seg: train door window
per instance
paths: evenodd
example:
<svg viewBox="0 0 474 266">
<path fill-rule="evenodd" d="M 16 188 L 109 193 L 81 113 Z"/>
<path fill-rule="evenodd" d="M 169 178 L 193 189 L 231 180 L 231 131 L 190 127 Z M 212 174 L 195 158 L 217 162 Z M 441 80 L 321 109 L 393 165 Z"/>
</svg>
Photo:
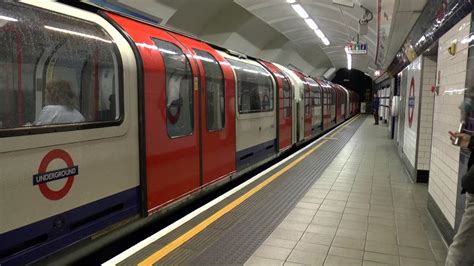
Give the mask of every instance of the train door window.
<svg viewBox="0 0 474 266">
<path fill-rule="evenodd" d="M 167 131 L 170 138 L 191 135 L 194 127 L 193 94 L 192 73 L 190 63 L 181 49 L 173 43 L 157 39 L 153 39 L 159 50 L 164 60 L 166 76 L 166 109 Z"/>
<path fill-rule="evenodd" d="M 0 50 L 0 133 L 5 136 L 31 134 L 116 125 L 121 122 L 122 99 L 121 82 L 121 61 L 116 43 L 98 24 L 15 2 L 2 2 L 0 9 L 0 42 L 3 46 Z"/>
<path fill-rule="evenodd" d="M 287 78 L 286 77 L 282 77 L 281 79 L 283 84 L 283 99 L 284 117 L 286 118 L 291 117 L 291 88 Z"/>
<path fill-rule="evenodd" d="M 274 91 L 271 74 L 262 67 L 237 60 L 226 58 L 236 73 L 237 79 L 238 103 L 239 114 L 249 113 L 269 112 L 274 110 Z"/>
<path fill-rule="evenodd" d="M 218 62 L 213 56 L 206 52 L 196 49 L 194 49 L 198 59 L 201 61 L 204 68 L 205 74 L 206 100 L 206 111 L 207 129 L 210 131 L 219 130 L 224 128 L 225 120 L 225 99 L 224 95 L 225 91 L 223 74 Z"/>
<path fill-rule="evenodd" d="M 306 80 L 310 86 L 310 90 L 311 106 L 313 106 L 313 108 L 321 105 L 321 89 L 317 83 L 313 80 L 309 78 L 306 78 Z"/>
<path fill-rule="evenodd" d="M 307 116 L 311 115 L 311 102 L 310 93 L 310 89 L 308 84 L 305 84 L 304 89 L 304 111 Z"/>
</svg>

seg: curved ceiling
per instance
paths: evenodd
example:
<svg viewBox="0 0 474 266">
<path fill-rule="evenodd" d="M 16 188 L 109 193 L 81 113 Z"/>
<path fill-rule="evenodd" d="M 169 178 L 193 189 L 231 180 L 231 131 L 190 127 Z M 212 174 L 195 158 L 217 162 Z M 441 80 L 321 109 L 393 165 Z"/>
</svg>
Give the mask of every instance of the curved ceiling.
<svg viewBox="0 0 474 266">
<path fill-rule="evenodd" d="M 195 36 L 204 40 L 257 57 L 293 67 L 315 76 L 320 76 L 331 67 L 338 69 L 347 67 L 347 58 L 344 48 L 348 41 L 355 40 L 358 32 L 359 21 L 365 12 L 359 5 L 362 5 L 373 13 L 374 18 L 368 23 L 368 33 L 360 38 L 360 42 L 368 44 L 368 55 L 352 55 L 352 67 L 373 76 L 375 70 L 384 68 L 392 61 L 415 22 L 427 0 L 295 0 L 303 7 L 329 40 L 330 44 L 326 47 L 315 33 L 285 0 L 145 0 L 141 1 L 125 0 L 89 0 L 97 4 L 111 3 L 145 15 L 164 25 Z M 377 30 L 377 6 L 380 2 L 380 35 Z M 332 1 L 349 3 L 356 2 L 352 7 L 335 4 Z M 380 44 L 377 52 L 377 38 Z"/>
</svg>

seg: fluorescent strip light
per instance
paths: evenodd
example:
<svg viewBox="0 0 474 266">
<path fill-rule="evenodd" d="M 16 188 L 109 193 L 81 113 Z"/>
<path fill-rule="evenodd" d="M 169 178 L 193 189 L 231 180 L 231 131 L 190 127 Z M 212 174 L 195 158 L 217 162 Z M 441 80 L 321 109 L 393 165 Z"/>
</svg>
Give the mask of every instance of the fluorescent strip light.
<svg viewBox="0 0 474 266">
<path fill-rule="evenodd" d="M 3 20 L 12 21 L 14 22 L 19 21 L 17 19 L 5 16 L 0 15 L 0 19 Z"/>
<path fill-rule="evenodd" d="M 285 0 L 287 1 L 287 3 L 293 4 L 297 1 L 295 0 Z"/>
<path fill-rule="evenodd" d="M 309 15 L 308 14 L 300 4 L 291 4 L 292 8 L 296 11 L 299 16 L 305 19 L 309 17 Z"/>
<path fill-rule="evenodd" d="M 305 19 L 306 24 L 312 29 L 314 30 L 318 30 L 318 26 L 317 25 L 314 21 L 313 19 L 309 18 L 307 19 Z"/>
<path fill-rule="evenodd" d="M 321 39 L 321 40 L 325 38 L 325 36 L 322 31 L 318 29 L 319 30 L 315 30 L 316 35 Z"/>
<path fill-rule="evenodd" d="M 322 42 L 327 46 L 331 43 L 329 41 L 325 36 L 323 39 L 322 37 Z"/>
<path fill-rule="evenodd" d="M 348 70 L 351 70 L 352 66 L 352 58 L 351 54 L 348 54 L 347 52 L 347 66 Z"/>
<path fill-rule="evenodd" d="M 67 30 L 50 26 L 45 25 L 44 28 L 55 31 L 73 35 L 79 36 L 87 38 L 93 39 L 104 42 L 108 43 L 112 43 L 112 42 L 96 36 L 80 33 L 75 31 Z"/>
</svg>

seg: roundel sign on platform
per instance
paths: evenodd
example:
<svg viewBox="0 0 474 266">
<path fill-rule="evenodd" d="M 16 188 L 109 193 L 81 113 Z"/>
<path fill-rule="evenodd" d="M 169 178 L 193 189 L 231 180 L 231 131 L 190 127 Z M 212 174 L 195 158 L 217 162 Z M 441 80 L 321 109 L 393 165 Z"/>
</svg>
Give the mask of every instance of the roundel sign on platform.
<svg viewBox="0 0 474 266">
<path fill-rule="evenodd" d="M 65 151 L 61 149 L 56 149 L 47 153 L 43 158 L 39 166 L 38 170 L 38 174 L 33 175 L 33 186 L 38 185 L 39 189 L 43 196 L 50 200 L 59 200 L 66 196 L 70 190 L 73 184 L 75 175 L 79 173 L 77 164 L 75 165 L 70 155 Z M 55 159 L 64 161 L 67 167 L 65 168 L 47 171 L 49 164 Z M 47 183 L 55 181 L 63 178 L 67 178 L 67 180 L 63 187 L 58 190 L 53 190 L 49 187 Z"/>
<path fill-rule="evenodd" d="M 411 128 L 413 121 L 414 112 L 415 106 L 415 81 L 414 77 L 412 77 L 410 85 L 408 103 L 408 124 L 410 128 Z"/>
</svg>

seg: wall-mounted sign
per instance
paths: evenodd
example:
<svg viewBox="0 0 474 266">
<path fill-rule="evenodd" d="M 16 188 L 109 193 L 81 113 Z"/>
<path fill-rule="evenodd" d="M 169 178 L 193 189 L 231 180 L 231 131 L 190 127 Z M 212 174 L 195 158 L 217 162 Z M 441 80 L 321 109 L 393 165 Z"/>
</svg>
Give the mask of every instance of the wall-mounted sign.
<svg viewBox="0 0 474 266">
<path fill-rule="evenodd" d="M 367 43 L 353 42 L 349 42 L 345 47 L 345 49 L 346 53 L 354 55 L 363 55 L 367 54 L 367 50 L 368 46 Z"/>
<path fill-rule="evenodd" d="M 411 128 L 413 121 L 414 112 L 415 106 L 415 80 L 413 76 L 410 83 L 409 95 L 408 102 L 408 124 L 410 128 Z"/>
</svg>

